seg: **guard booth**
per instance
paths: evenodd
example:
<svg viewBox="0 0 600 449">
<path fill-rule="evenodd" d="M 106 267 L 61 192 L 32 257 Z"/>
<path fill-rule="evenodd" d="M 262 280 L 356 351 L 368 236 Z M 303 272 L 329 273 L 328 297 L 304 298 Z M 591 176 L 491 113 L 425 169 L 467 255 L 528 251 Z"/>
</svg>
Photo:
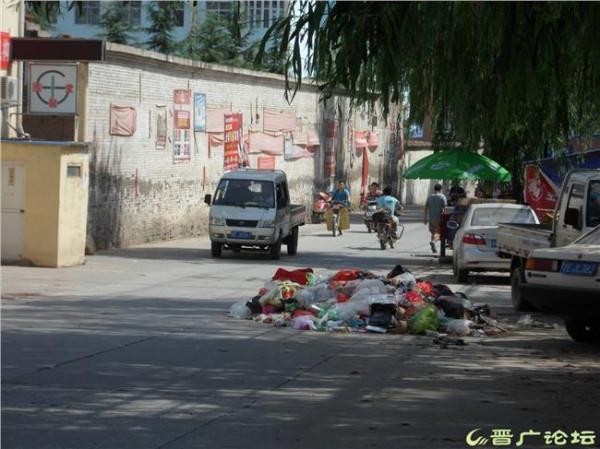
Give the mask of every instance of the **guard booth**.
<svg viewBox="0 0 600 449">
<path fill-rule="evenodd" d="M 58 267 L 78 265 L 85 261 L 85 253 L 89 174 L 88 144 L 72 142 L 43 142 L 8 140 L 1 140 L 0 144 L 2 148 L 2 181 L 1 249 L 2 263 L 23 263 L 47 267 Z"/>
</svg>

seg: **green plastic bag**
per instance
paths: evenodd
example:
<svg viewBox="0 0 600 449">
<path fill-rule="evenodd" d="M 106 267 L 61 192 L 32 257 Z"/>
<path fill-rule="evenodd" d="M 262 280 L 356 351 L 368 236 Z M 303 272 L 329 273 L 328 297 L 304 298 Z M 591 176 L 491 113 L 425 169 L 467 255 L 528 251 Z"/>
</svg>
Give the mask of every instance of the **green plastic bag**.
<svg viewBox="0 0 600 449">
<path fill-rule="evenodd" d="M 409 325 L 409 332 L 416 334 L 425 334 L 427 330 L 433 331 L 437 331 L 438 327 L 438 320 L 437 311 L 436 307 L 432 305 L 428 305 L 420 311 L 413 316 L 410 320 Z"/>
</svg>

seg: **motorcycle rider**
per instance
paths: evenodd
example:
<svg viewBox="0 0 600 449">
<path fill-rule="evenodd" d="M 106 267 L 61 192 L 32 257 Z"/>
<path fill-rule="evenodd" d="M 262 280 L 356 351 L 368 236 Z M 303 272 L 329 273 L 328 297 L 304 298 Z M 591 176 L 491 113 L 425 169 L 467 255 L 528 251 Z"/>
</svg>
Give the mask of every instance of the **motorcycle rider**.
<svg viewBox="0 0 600 449">
<path fill-rule="evenodd" d="M 396 210 L 399 214 L 402 208 L 400 201 L 392 195 L 392 187 L 386 186 L 383 191 L 383 195 L 377 199 L 377 204 L 379 208 L 389 210 L 391 217 L 393 221 L 393 231 L 395 236 L 397 237 L 397 231 L 399 223 L 399 219 L 396 215 Z"/>
<path fill-rule="evenodd" d="M 375 199 L 381 196 L 382 194 L 379 183 L 375 182 L 372 182 L 369 187 L 368 193 L 367 196 L 368 199 Z"/>
</svg>

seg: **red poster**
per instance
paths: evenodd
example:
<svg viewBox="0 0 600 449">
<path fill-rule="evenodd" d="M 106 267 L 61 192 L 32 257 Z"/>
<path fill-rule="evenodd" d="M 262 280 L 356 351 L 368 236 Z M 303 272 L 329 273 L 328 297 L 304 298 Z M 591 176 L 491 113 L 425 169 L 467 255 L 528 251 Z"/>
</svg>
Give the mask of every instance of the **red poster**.
<svg viewBox="0 0 600 449">
<path fill-rule="evenodd" d="M 547 222 L 552 218 L 556 204 L 558 199 L 557 194 L 557 189 L 550 179 L 548 179 L 540 169 L 534 165 L 529 165 L 525 167 L 525 176 L 524 201 L 532 207 L 536 212 L 541 222 Z"/>
<path fill-rule="evenodd" d="M 240 156 L 240 148 L 242 141 L 242 113 L 234 113 L 230 114 L 225 114 L 224 119 L 224 170 L 235 170 L 239 168 Z"/>
<path fill-rule="evenodd" d="M 174 90 L 174 102 L 175 104 L 186 105 L 191 105 L 191 90 L 177 89 L 178 90 Z"/>
<path fill-rule="evenodd" d="M 326 131 L 326 140 L 325 163 L 325 177 L 331 177 L 335 176 L 336 157 L 336 148 L 337 126 L 337 122 L 331 120 L 325 121 Z"/>
<path fill-rule="evenodd" d="M 184 110 L 174 110 L 174 128 L 179 129 L 190 129 L 190 115 L 191 117 L 190 111 Z"/>
<path fill-rule="evenodd" d="M 275 156 L 259 156 L 257 159 L 257 169 L 274 170 L 275 168 L 275 162 L 276 164 Z"/>
<path fill-rule="evenodd" d="M 10 34 L 7 32 L 0 32 L 0 70 L 8 70 L 9 66 L 10 56 Z"/>
</svg>

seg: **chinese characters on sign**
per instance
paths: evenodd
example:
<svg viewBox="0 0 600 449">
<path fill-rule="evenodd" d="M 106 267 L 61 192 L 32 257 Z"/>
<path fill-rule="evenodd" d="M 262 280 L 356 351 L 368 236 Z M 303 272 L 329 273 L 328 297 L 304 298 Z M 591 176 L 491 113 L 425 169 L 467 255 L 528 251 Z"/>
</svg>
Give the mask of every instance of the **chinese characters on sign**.
<svg viewBox="0 0 600 449">
<path fill-rule="evenodd" d="M 336 157 L 337 121 L 332 120 L 328 120 L 325 122 L 326 132 L 325 171 L 325 177 L 335 177 Z"/>
<path fill-rule="evenodd" d="M 0 70 L 8 70 L 9 65 L 10 45 L 10 34 L 7 32 L 0 32 Z"/>
<path fill-rule="evenodd" d="M 224 170 L 234 170 L 239 167 L 240 153 L 240 148 L 242 137 L 242 113 L 233 113 L 224 115 Z"/>
<path fill-rule="evenodd" d="M 77 65 L 73 64 L 31 64 L 29 75 L 29 113 L 35 113 L 50 114 L 54 115 L 59 114 L 77 114 Z"/>
<path fill-rule="evenodd" d="M 177 160 L 190 160 L 190 137 L 191 115 L 191 91 L 183 89 L 176 89 L 173 95 L 174 106 L 173 119 L 173 157 Z"/>
<path fill-rule="evenodd" d="M 563 430 L 545 431 L 538 431 L 531 429 L 520 432 L 515 432 L 511 429 L 491 429 L 491 433 L 487 434 L 479 428 L 469 431 L 465 440 L 468 447 L 525 447 L 529 445 L 535 444 L 539 445 L 541 442 L 549 448 L 560 447 L 596 447 L 596 432 L 591 430 L 585 430 L 573 431 L 569 433 Z"/>
</svg>

